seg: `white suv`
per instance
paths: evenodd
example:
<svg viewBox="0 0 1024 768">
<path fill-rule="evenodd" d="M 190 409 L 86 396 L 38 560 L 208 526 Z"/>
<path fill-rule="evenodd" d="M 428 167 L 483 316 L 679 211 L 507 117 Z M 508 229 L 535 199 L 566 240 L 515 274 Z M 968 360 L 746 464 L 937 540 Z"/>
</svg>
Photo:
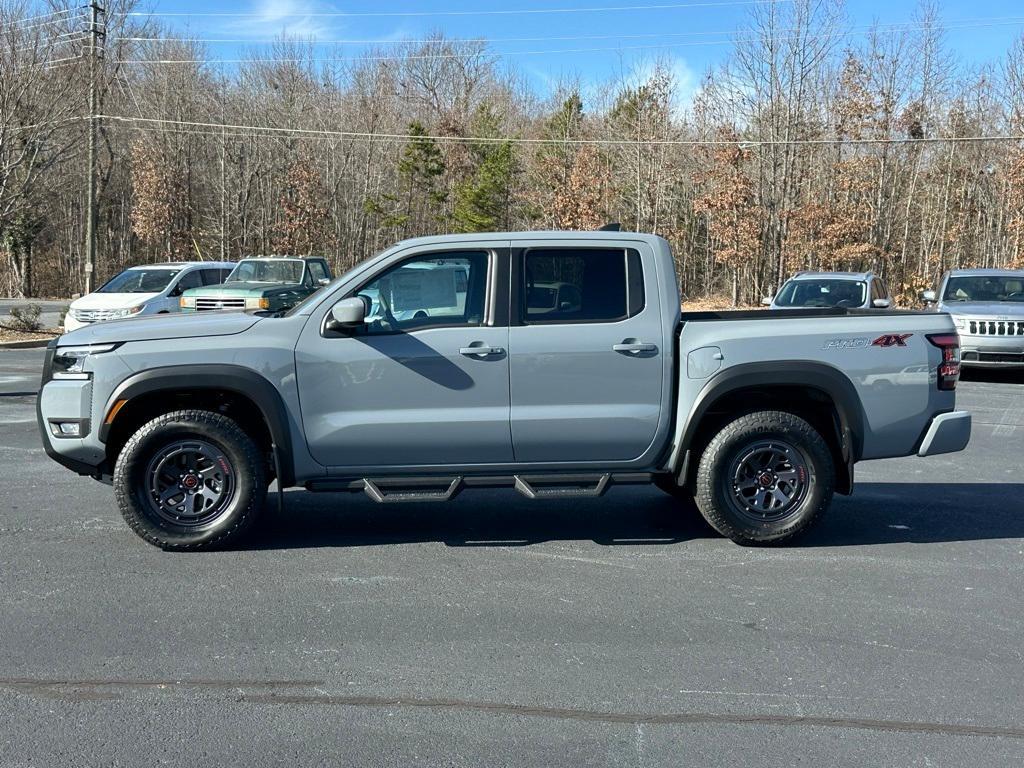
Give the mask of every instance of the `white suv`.
<svg viewBox="0 0 1024 768">
<path fill-rule="evenodd" d="M 124 270 L 95 291 L 72 302 L 64 322 L 65 333 L 95 322 L 179 311 L 179 296 L 187 289 L 222 283 L 235 266 L 234 262 L 180 262 L 142 265 Z"/>
<path fill-rule="evenodd" d="M 762 300 L 762 304 L 774 309 L 840 308 L 889 309 L 892 305 L 892 298 L 883 280 L 870 272 L 812 272 L 806 271 L 797 273 L 785 283 L 776 295 Z"/>
</svg>

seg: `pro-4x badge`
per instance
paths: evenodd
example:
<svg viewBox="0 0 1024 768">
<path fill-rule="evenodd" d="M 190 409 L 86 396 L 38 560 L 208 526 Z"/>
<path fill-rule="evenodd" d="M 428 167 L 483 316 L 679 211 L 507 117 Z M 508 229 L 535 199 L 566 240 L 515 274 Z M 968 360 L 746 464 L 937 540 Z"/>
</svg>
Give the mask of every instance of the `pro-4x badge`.
<svg viewBox="0 0 1024 768">
<path fill-rule="evenodd" d="M 887 334 L 877 337 L 872 343 L 873 346 L 888 347 L 898 346 L 903 347 L 907 346 L 906 340 L 912 336 L 912 332 L 905 334 Z"/>
</svg>

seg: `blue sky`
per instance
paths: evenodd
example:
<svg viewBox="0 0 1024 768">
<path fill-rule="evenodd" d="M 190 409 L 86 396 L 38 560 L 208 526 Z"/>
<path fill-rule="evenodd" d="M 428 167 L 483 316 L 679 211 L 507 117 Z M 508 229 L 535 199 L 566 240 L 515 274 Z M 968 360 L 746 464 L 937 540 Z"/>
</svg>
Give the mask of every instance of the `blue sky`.
<svg viewBox="0 0 1024 768">
<path fill-rule="evenodd" d="M 173 29 L 201 38 L 227 38 L 233 42 L 209 43 L 212 57 L 231 58 L 270 48 L 260 43 L 284 32 L 315 37 L 318 41 L 417 38 L 436 30 L 458 37 L 483 37 L 492 41 L 492 50 L 512 54 L 507 57 L 542 96 L 558 78 L 579 77 L 586 82 L 599 82 L 622 72 L 638 60 L 651 60 L 661 54 L 671 55 L 682 90 L 696 87 L 704 71 L 728 54 L 727 41 L 750 14 L 750 4 L 717 4 L 728 0 L 505 0 L 497 4 L 479 0 L 358 0 L 342 3 L 325 0 L 156 0 L 145 6 Z M 947 40 L 962 64 L 980 67 L 1004 53 L 1024 29 L 1024 4 L 1019 0 L 939 0 L 938 8 L 948 27 Z M 871 24 L 902 24 L 913 20 L 917 3 L 912 0 L 851 0 L 846 4 L 849 24 L 855 31 Z M 479 15 L 457 13 L 478 10 L 546 10 L 562 8 L 602 8 L 632 6 L 633 10 L 605 10 L 592 12 Z M 324 57 L 359 53 L 360 44 L 317 47 Z M 324 16 L 333 13 L 394 13 L 386 16 Z M 502 38 L 549 38 L 555 37 L 588 39 L 502 41 Z M 689 2 L 689 7 L 635 9 L 643 5 L 677 5 Z M 204 15 L 220 13 L 249 14 L 241 17 Z M 566 51 L 566 49 L 607 49 L 599 51 Z"/>
</svg>

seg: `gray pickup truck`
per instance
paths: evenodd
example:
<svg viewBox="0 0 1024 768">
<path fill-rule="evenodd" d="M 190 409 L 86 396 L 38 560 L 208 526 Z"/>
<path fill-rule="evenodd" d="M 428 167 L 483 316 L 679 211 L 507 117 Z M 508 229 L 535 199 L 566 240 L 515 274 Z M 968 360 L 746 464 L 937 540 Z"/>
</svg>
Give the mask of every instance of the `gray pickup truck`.
<svg viewBox="0 0 1024 768">
<path fill-rule="evenodd" d="M 660 237 L 630 233 L 523 232 L 432 237 L 404 241 L 360 265 L 285 313 L 274 315 L 237 311 L 173 315 L 89 326 L 59 338 L 47 351 L 37 414 L 43 442 L 50 457 L 80 474 L 112 482 L 122 515 L 141 538 L 166 549 L 185 550 L 223 545 L 249 530 L 264 506 L 270 481 L 315 491 L 363 492 L 378 502 L 443 501 L 471 488 L 507 487 L 530 499 L 600 496 L 613 485 L 652 483 L 688 504 L 691 498 L 713 528 L 742 544 L 778 543 L 804 530 L 829 506 L 833 493 L 851 493 L 857 460 L 960 451 L 970 440 L 971 416 L 954 408 L 959 368 L 958 336 L 949 315 L 837 309 L 681 313 L 672 253 Z"/>
</svg>

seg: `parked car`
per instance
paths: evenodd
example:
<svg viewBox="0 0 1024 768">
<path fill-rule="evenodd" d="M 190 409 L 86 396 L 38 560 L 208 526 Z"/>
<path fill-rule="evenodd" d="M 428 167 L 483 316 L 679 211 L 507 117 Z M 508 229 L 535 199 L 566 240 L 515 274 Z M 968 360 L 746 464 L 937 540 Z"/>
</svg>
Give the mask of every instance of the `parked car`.
<svg viewBox="0 0 1024 768">
<path fill-rule="evenodd" d="M 47 454 L 78 473 L 112 481 L 123 517 L 141 538 L 167 549 L 186 550 L 222 545 L 245 532 L 261 514 L 269 481 L 319 491 L 364 492 L 376 502 L 446 500 L 469 488 L 508 487 L 531 499 L 601 496 L 611 485 L 654 484 L 673 495 L 690 497 L 715 529 L 743 544 L 778 543 L 804 530 L 828 508 L 834 492 L 851 493 L 856 461 L 960 451 L 970 439 L 971 414 L 956 410 L 955 389 L 959 375 L 958 336 L 949 315 L 832 309 L 682 313 L 669 243 L 653 235 L 611 232 L 518 232 L 430 237 L 404 241 L 358 266 L 286 313 L 184 313 L 143 323 L 106 323 L 62 336 L 47 351 L 37 412 Z M 417 290 L 422 316 L 371 315 L 370 287 L 380 291 L 399 273 L 410 298 Z M 466 292 L 461 307 L 432 286 L 434 269 L 412 266 L 447 263 L 466 269 Z M 552 304 L 529 290 L 530 282 L 554 275 L 575 286 L 578 299 Z M 863 378 L 888 371 L 896 374 L 882 393 Z"/>
<path fill-rule="evenodd" d="M 761 301 L 772 309 L 819 308 L 836 307 L 874 309 L 889 309 L 892 305 L 892 300 L 885 282 L 871 272 L 856 273 L 850 272 L 799 272 L 786 282 L 774 297 L 767 297 Z"/>
<path fill-rule="evenodd" d="M 272 257 L 253 257 L 242 259 L 221 285 L 195 289 L 185 292 L 180 299 L 181 309 L 186 312 L 231 309 L 255 309 L 275 312 L 287 310 L 331 281 L 332 275 L 326 259 L 314 257 Z"/>
<path fill-rule="evenodd" d="M 234 262 L 175 262 L 136 266 L 127 269 L 111 279 L 95 291 L 72 302 L 64 321 L 65 333 L 91 323 L 137 316 L 175 312 L 179 311 L 179 296 L 188 289 L 221 284 L 235 266 Z"/>
<path fill-rule="evenodd" d="M 921 299 L 936 311 L 951 313 L 961 339 L 963 365 L 977 367 L 1024 368 L 1024 270 L 975 269 L 947 271 L 940 280 L 938 292 L 929 290 L 922 293 Z"/>
</svg>

